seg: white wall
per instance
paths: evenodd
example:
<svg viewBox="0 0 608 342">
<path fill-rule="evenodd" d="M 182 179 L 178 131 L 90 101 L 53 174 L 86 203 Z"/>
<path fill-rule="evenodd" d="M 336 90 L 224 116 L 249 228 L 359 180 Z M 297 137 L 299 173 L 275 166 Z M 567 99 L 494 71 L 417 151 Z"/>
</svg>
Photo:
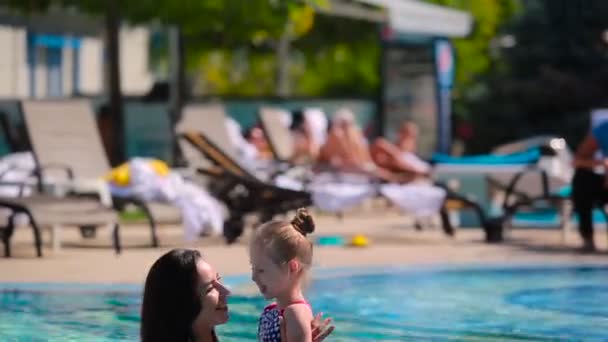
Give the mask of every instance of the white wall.
<svg viewBox="0 0 608 342">
<path fill-rule="evenodd" d="M 45 98 L 47 94 L 47 78 L 48 72 L 45 64 L 47 59 L 46 48 L 39 46 L 35 48 L 36 57 L 35 72 L 35 89 L 34 98 Z"/>
<path fill-rule="evenodd" d="M 149 90 L 153 82 L 153 77 L 151 73 L 148 69 L 149 61 L 149 52 L 148 48 L 149 44 L 150 34 L 148 30 L 142 27 L 123 27 L 120 32 L 120 50 L 121 86 L 123 94 L 128 95 L 141 95 Z M 80 54 L 80 91 L 89 94 L 99 94 L 103 92 L 105 80 L 103 61 L 103 37 L 97 38 L 86 38 L 82 39 Z"/>
<path fill-rule="evenodd" d="M 79 76 L 79 89 L 81 93 L 90 94 L 100 94 L 103 90 L 103 41 L 99 38 L 83 38 L 81 41 L 81 46 L 79 54 L 79 61 L 80 65 Z"/>
<path fill-rule="evenodd" d="M 71 46 L 67 46 L 62 49 L 62 88 L 64 96 L 69 97 L 73 92 L 73 76 L 74 54 L 74 50 Z"/>
<path fill-rule="evenodd" d="M 4 47 L 0 56 L 0 98 L 27 98 L 30 94 L 30 75 L 27 60 L 27 36 L 25 28 L 0 25 L 0 47 Z M 148 92 L 153 82 L 152 73 L 148 71 L 149 63 L 149 44 L 150 34 L 147 29 L 140 27 L 124 28 L 120 31 L 121 65 L 121 78 L 123 94 L 138 95 Z M 99 95 L 104 91 L 103 50 L 104 45 L 101 37 L 82 37 L 78 60 L 80 68 L 78 77 L 79 91 L 86 94 Z M 35 67 L 36 87 L 34 97 L 39 98 L 47 97 L 47 71 L 45 66 L 46 58 L 44 48 L 39 47 L 36 51 L 37 62 Z M 65 47 L 62 52 L 62 64 L 63 92 L 64 96 L 70 96 L 73 91 L 73 63 L 75 63 L 75 56 L 71 47 Z"/>
<path fill-rule="evenodd" d="M 29 91 L 28 87 L 29 83 L 29 77 L 27 63 L 27 47 L 25 30 L 16 28 L 9 26 L 0 25 L 0 46 L 5 47 L 0 55 L 0 97 L 6 98 L 25 97 L 28 95 Z"/>
<path fill-rule="evenodd" d="M 129 95 L 140 95 L 148 91 L 152 85 L 153 81 L 152 73 L 149 70 L 149 49 L 150 31 L 143 27 L 123 27 L 120 33 L 120 47 L 121 79 L 123 93 Z"/>
<path fill-rule="evenodd" d="M 14 54 L 11 48 L 6 48 L 3 53 L 0 54 L 0 75 L 4 75 L 0 79 L 0 96 L 11 96 L 14 92 L 16 82 L 15 78 L 16 74 L 14 71 Z M 0 46 L 10 47 L 14 46 L 13 31 L 10 27 L 0 26 Z"/>
<path fill-rule="evenodd" d="M 16 82 L 13 95 L 12 96 L 19 98 L 25 98 L 29 96 L 29 69 L 27 61 L 27 37 L 26 30 L 21 28 L 13 28 L 13 43 L 14 69 L 16 73 Z"/>
</svg>

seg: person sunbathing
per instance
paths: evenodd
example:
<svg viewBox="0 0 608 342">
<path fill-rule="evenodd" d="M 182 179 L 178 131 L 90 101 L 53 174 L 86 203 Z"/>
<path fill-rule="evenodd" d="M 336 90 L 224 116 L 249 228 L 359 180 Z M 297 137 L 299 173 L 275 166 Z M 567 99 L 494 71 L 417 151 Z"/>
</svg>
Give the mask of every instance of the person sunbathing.
<svg viewBox="0 0 608 342">
<path fill-rule="evenodd" d="M 300 164 L 313 162 L 317 160 L 319 156 L 321 147 L 327 139 L 327 128 L 328 124 L 326 116 L 321 110 L 315 109 L 305 109 L 303 110 L 297 110 L 293 112 L 293 118 L 290 129 L 293 138 L 294 146 L 294 152 L 291 160 L 296 164 Z"/>
<path fill-rule="evenodd" d="M 374 163 L 369 150 L 369 144 L 361 130 L 355 123 L 353 114 L 350 110 L 342 109 L 337 112 L 331 126 L 325 144 L 320 148 L 319 157 L 317 162 L 322 166 L 327 166 L 335 170 L 350 173 L 359 173 L 369 175 L 390 182 L 407 182 L 411 179 L 410 175 L 398 174 L 392 172 L 381 165 Z"/>
<path fill-rule="evenodd" d="M 242 133 L 242 129 L 239 123 L 234 119 L 230 117 L 226 117 L 226 127 L 229 139 L 234 147 L 237 157 L 248 162 L 254 162 L 260 158 L 260 154 L 256 146 L 245 139 Z"/>
<path fill-rule="evenodd" d="M 257 151 L 257 159 L 264 161 L 268 161 L 273 159 L 273 154 L 267 139 L 262 128 L 257 125 L 248 130 L 245 136 L 248 143 L 255 147 Z"/>
<path fill-rule="evenodd" d="M 395 145 L 386 139 L 381 137 L 375 140 L 370 150 L 373 161 L 378 165 L 394 172 L 411 174 L 415 178 L 426 178 L 431 170 L 431 166 L 417 155 L 417 148 L 418 128 L 416 124 L 410 121 L 406 121 L 402 123 L 398 132 L 398 136 Z"/>
</svg>

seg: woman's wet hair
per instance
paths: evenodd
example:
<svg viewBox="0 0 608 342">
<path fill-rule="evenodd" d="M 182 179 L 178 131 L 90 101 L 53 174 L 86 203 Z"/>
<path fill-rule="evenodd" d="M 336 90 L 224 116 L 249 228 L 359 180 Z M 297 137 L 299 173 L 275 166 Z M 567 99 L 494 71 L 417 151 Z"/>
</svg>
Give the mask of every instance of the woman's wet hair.
<svg viewBox="0 0 608 342">
<path fill-rule="evenodd" d="M 252 134 L 255 128 L 260 128 L 260 127 L 259 123 L 257 123 L 247 128 L 243 128 L 242 127 L 241 132 L 244 138 L 248 140 L 252 138 Z"/>
<path fill-rule="evenodd" d="M 145 283 L 141 313 L 140 337 L 142 342 L 189 341 L 193 340 L 192 325 L 202 308 L 198 291 L 198 278 L 197 263 L 202 257 L 199 251 L 188 249 L 174 249 L 160 257 L 152 266 L 147 276 Z"/>
<path fill-rule="evenodd" d="M 294 131 L 295 130 L 301 129 L 305 121 L 304 110 L 302 109 L 297 109 L 292 111 L 292 121 L 290 126 L 290 130 Z"/>
</svg>

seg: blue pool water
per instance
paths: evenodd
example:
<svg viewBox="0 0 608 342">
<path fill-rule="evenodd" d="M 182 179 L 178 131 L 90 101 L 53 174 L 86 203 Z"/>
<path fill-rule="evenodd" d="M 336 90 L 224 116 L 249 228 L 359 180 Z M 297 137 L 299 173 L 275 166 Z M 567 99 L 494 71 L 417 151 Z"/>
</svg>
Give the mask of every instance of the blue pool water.
<svg viewBox="0 0 608 342">
<path fill-rule="evenodd" d="M 406 340 L 443 341 L 608 341 L 608 267 L 591 266 L 577 267 L 561 266 L 541 267 L 520 267 L 408 270 L 403 269 L 367 270 L 363 271 L 341 270 L 319 272 L 311 286 L 309 298 L 315 311 L 322 311 L 335 318 L 337 329 L 330 341 L 399 341 Z M 137 340 L 141 291 L 138 286 L 61 285 L 37 284 L 0 284 L 0 341 L 19 341 L 104 341 Z M 224 341 L 255 341 L 256 322 L 259 311 L 266 303 L 257 296 L 234 295 L 230 300 L 231 322 L 218 330 Z M 230 278 L 226 280 L 233 288 L 248 287 L 242 278 Z"/>
</svg>

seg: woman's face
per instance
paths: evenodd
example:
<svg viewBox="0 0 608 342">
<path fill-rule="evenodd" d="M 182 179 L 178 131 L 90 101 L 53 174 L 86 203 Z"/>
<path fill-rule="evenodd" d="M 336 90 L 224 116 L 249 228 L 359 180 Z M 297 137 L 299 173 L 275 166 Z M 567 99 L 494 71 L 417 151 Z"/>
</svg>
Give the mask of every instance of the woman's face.
<svg viewBox="0 0 608 342">
<path fill-rule="evenodd" d="M 197 295 L 201 303 L 201 310 L 195 319 L 194 324 L 196 326 L 203 324 L 211 327 L 226 323 L 229 317 L 228 313 L 227 298 L 230 292 L 221 282 L 221 278 L 209 264 L 203 260 L 199 260 L 197 264 L 197 268 L 199 279 L 196 289 Z"/>
<path fill-rule="evenodd" d="M 268 145 L 267 144 L 266 138 L 264 132 L 261 128 L 257 127 L 253 127 L 250 133 L 250 143 L 259 148 L 264 148 Z"/>
</svg>

